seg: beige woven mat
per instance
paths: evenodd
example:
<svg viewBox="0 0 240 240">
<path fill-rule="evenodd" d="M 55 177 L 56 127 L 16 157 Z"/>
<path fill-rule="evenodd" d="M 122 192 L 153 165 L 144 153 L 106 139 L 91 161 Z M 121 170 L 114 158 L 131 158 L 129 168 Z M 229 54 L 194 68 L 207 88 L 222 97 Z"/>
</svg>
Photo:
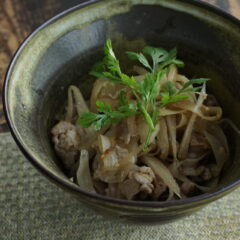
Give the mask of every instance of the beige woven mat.
<svg viewBox="0 0 240 240">
<path fill-rule="evenodd" d="M 205 240 L 240 240 L 240 189 L 210 205 L 194 215 L 170 224 L 155 226 L 136 226 L 122 223 L 114 222 L 95 214 L 94 212 L 90 210 L 44 178 L 22 155 L 9 134 L 0 134 L 0 239 L 35 240 L 61 239 L 74 240 L 86 240 L 105 239 L 110 240 L 114 239 L 119 240 L 186 240 L 190 239 Z"/>
</svg>

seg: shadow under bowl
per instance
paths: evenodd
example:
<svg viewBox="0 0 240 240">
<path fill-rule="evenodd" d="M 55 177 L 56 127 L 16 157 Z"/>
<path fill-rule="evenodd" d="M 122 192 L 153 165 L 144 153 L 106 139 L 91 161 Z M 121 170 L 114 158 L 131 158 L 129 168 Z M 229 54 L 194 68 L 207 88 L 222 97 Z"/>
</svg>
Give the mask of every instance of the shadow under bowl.
<svg viewBox="0 0 240 240">
<path fill-rule="evenodd" d="M 51 144 L 49 132 L 55 121 L 56 115 L 63 110 L 67 95 L 67 89 L 70 84 L 75 84 L 79 85 L 85 97 L 89 96 L 93 82 L 87 75 L 91 66 L 103 56 L 102 48 L 107 38 L 111 38 L 118 57 L 124 61 L 126 68 L 129 63 L 123 53 L 127 50 L 139 51 L 146 44 L 163 47 L 169 49 L 177 46 L 179 57 L 186 62 L 185 73 L 190 77 L 208 77 L 212 79 L 209 83 L 209 89 L 218 99 L 224 110 L 224 115 L 232 120 L 238 126 L 240 122 L 239 106 L 240 94 L 240 24 L 238 20 L 209 5 L 193 0 L 114 0 L 94 1 L 88 1 L 62 13 L 48 21 L 31 34 L 23 43 L 17 52 L 8 70 L 4 87 L 4 106 L 7 119 L 12 133 L 21 150 L 34 166 L 55 183 L 67 191 L 73 194 L 90 207 L 114 217 L 144 223 L 160 223 L 170 221 L 187 215 L 234 190 L 240 183 L 240 148 L 238 139 L 229 129 L 228 133 L 230 140 L 231 160 L 222 174 L 218 188 L 212 192 L 186 199 L 167 202 L 138 202 L 114 199 L 85 192 L 69 180 L 62 170 Z"/>
</svg>

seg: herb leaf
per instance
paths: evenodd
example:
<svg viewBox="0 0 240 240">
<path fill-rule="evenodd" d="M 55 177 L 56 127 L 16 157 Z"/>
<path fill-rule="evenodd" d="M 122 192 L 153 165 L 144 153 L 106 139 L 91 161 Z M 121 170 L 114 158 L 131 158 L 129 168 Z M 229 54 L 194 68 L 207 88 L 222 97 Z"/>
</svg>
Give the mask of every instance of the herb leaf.
<svg viewBox="0 0 240 240">
<path fill-rule="evenodd" d="M 110 105 L 105 103 L 101 101 L 97 101 L 96 103 L 97 109 L 99 113 L 97 113 L 87 112 L 82 114 L 78 121 L 79 124 L 85 128 L 89 128 L 92 124 L 95 130 L 99 130 L 105 126 L 111 124 L 115 123 L 129 116 L 133 115 L 138 114 L 136 106 L 134 104 L 130 104 L 125 98 L 124 102 L 120 102 L 119 106 L 114 110 L 112 110 Z"/>
<path fill-rule="evenodd" d="M 147 68 L 151 70 L 152 72 L 152 68 L 149 63 L 146 57 L 141 53 L 130 52 L 126 52 L 129 58 L 133 60 L 137 60 L 143 65 Z"/>
<path fill-rule="evenodd" d="M 169 92 L 164 93 L 162 95 L 162 100 L 161 98 L 162 105 L 161 105 L 162 107 L 170 103 L 172 103 L 180 101 L 186 99 L 188 99 L 188 96 L 184 95 L 176 94 L 170 95 Z"/>
<path fill-rule="evenodd" d="M 189 87 L 192 86 L 194 84 L 203 84 L 210 79 L 204 78 L 200 78 L 198 79 L 192 79 L 185 83 L 181 89 L 179 90 L 177 90 L 174 86 L 172 82 L 168 82 L 164 84 L 163 88 L 161 88 L 165 91 L 161 93 L 162 98 L 161 101 L 162 102 L 161 107 L 162 107 L 170 103 L 177 102 L 188 98 L 188 96 L 187 95 L 183 95 L 183 93 L 194 92 L 195 92 L 199 91 L 202 87 L 203 86 L 197 87 Z"/>
<path fill-rule="evenodd" d="M 205 78 L 200 78 L 196 79 L 192 79 L 185 83 L 182 88 L 179 92 L 183 93 L 184 92 L 195 92 L 202 88 L 202 87 L 189 88 L 189 86 L 193 85 L 194 84 L 203 84 L 210 80 L 211 79 Z"/>
<path fill-rule="evenodd" d="M 137 83 L 135 79 L 123 73 L 122 73 L 119 62 L 116 58 L 115 54 L 112 48 L 112 45 L 111 40 L 107 40 L 104 50 L 105 54 L 105 56 L 102 62 L 95 64 L 93 68 L 90 72 L 90 74 L 96 77 L 101 77 L 106 78 L 111 81 L 114 82 L 123 84 L 128 86 L 134 89 L 137 87 Z"/>
<path fill-rule="evenodd" d="M 147 59 L 142 53 L 128 52 L 127 53 L 130 59 L 137 60 L 142 64 L 153 72 L 159 68 L 163 69 L 164 68 L 168 66 L 168 65 L 175 64 L 179 67 L 183 67 L 184 63 L 180 60 L 177 59 L 177 52 L 176 48 L 175 48 L 170 51 L 169 52 L 164 49 L 155 47 L 147 46 L 143 48 L 143 53 L 150 56 L 151 57 L 152 65 L 149 63 Z"/>
<path fill-rule="evenodd" d="M 82 127 L 87 128 L 91 126 L 94 122 L 98 121 L 101 117 L 97 114 L 90 112 L 85 112 L 85 114 L 84 112 L 78 120 L 78 122 Z M 95 130 L 99 130 L 97 129 L 95 128 Z"/>
</svg>

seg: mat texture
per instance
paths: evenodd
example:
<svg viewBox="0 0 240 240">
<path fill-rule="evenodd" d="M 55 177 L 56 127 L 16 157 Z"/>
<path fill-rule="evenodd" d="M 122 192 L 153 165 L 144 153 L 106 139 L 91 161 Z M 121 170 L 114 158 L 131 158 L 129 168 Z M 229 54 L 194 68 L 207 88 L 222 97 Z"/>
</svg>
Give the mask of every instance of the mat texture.
<svg viewBox="0 0 240 240">
<path fill-rule="evenodd" d="M 110 240 L 114 239 L 121 240 L 185 240 L 189 239 L 208 240 L 240 240 L 240 189 L 223 198 L 210 205 L 199 212 L 191 216 L 173 223 L 159 226 L 136 226 L 122 223 L 114 222 L 95 214 L 94 212 L 90 210 L 44 178 L 22 155 L 9 134 L 0 134 L 0 239 L 12 240 L 33 240 L 53 240 L 55 239 L 60 240 L 64 239 L 71 240 Z"/>
</svg>

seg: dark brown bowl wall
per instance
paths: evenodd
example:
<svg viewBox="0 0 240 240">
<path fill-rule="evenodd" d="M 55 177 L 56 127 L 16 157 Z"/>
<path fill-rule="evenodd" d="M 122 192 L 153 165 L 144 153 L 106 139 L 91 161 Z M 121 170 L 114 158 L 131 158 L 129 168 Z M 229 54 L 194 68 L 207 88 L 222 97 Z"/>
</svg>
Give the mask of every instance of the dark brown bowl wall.
<svg viewBox="0 0 240 240">
<path fill-rule="evenodd" d="M 126 215 L 130 219 L 137 219 L 143 221 L 165 221 L 184 216 L 232 190 L 239 182 L 240 177 L 239 144 L 233 132 L 227 129 L 231 144 L 231 163 L 224 172 L 219 187 L 214 194 L 207 194 L 191 199 L 170 203 L 130 203 L 126 201 L 112 201 L 103 197 L 95 197 L 82 191 L 68 180 L 61 170 L 51 145 L 49 131 L 56 120 L 56 115 L 63 111 L 68 86 L 73 83 L 79 85 L 85 96 L 89 96 L 93 80 L 87 75 L 92 64 L 101 59 L 103 46 L 107 38 L 111 38 L 115 49 L 120 59 L 124 62 L 125 68 L 130 65 L 123 53 L 127 50 L 140 50 L 146 44 L 168 48 L 177 47 L 180 58 L 186 62 L 186 67 L 181 71 L 191 77 L 210 77 L 209 89 L 218 99 L 224 109 L 225 116 L 231 118 L 236 124 L 240 125 L 239 103 L 240 97 L 240 39 L 239 22 L 231 17 L 197 1 L 163 0 L 134 0 L 130 1 L 118 0 L 107 1 L 90 1 L 85 4 L 64 13 L 46 23 L 27 39 L 16 55 L 9 69 L 5 85 L 5 107 L 9 123 L 15 138 L 31 162 L 57 184 L 78 196 L 81 200 L 106 212 L 110 212 L 118 216 Z"/>
</svg>

